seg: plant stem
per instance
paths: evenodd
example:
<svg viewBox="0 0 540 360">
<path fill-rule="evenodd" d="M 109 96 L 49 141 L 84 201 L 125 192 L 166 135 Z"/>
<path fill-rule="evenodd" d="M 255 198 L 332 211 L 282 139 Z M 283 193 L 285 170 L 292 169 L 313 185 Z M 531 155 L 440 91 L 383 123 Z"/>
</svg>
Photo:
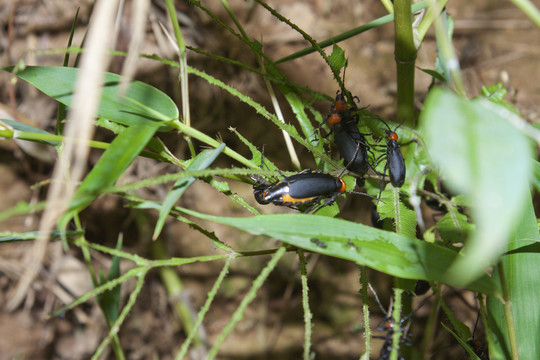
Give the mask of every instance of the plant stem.
<svg viewBox="0 0 540 360">
<path fill-rule="evenodd" d="M 194 342 L 198 345 L 204 344 L 203 343 L 202 339 L 197 332 L 197 330 L 194 326 L 194 317 L 185 294 L 183 283 L 175 270 L 171 267 L 160 267 L 159 270 L 160 276 L 167 290 L 170 299 L 174 299 L 171 304 L 178 316 L 186 333 L 194 337 Z M 163 245 L 162 240 L 153 241 L 152 247 L 152 251 L 155 259 L 167 259 L 168 256 Z M 194 335 L 191 334 L 195 331 Z"/>
<path fill-rule="evenodd" d="M 309 290 L 307 280 L 306 263 L 303 250 L 299 249 L 297 251 L 299 259 L 300 265 L 301 274 L 302 292 L 302 303 L 304 314 L 305 331 L 304 338 L 304 345 L 303 360 L 310 360 L 311 337 L 312 335 L 312 324 L 311 320 L 313 315 L 309 307 Z"/>
<path fill-rule="evenodd" d="M 430 8 L 433 9 L 433 14 L 441 14 L 435 18 L 435 26 L 439 56 L 450 75 L 455 91 L 459 96 L 466 97 L 466 93 L 459 65 L 459 62 L 452 45 L 448 34 L 447 27 L 443 22 L 443 19 L 446 19 L 445 14 L 442 10 L 441 5 L 434 0 L 429 0 Z"/>
<path fill-rule="evenodd" d="M 390 360 L 398 360 L 398 351 L 400 347 L 400 341 L 403 330 L 401 327 L 402 301 L 401 296 L 404 290 L 394 285 L 394 300 L 393 304 L 392 317 L 394 324 L 394 331 L 392 335 L 392 345 L 390 355 Z"/>
<path fill-rule="evenodd" d="M 255 297 L 257 292 L 266 280 L 272 270 L 276 267 L 277 263 L 286 251 L 286 247 L 284 244 L 272 257 L 264 269 L 260 273 L 258 277 L 254 280 L 252 286 L 241 302 L 237 309 L 233 314 L 229 323 L 224 328 L 215 341 L 215 342 L 208 355 L 207 359 L 213 359 L 216 357 L 220 347 L 226 338 L 232 331 L 243 317 L 245 311 L 248 305 L 252 302 Z"/>
<path fill-rule="evenodd" d="M 173 0 L 166 0 L 167 8 L 171 22 L 172 23 L 178 48 L 179 56 L 179 64 L 180 68 L 179 79 L 181 91 L 182 105 L 182 119 L 187 126 L 191 126 L 190 116 L 189 97 L 187 62 L 187 58 L 186 47 L 177 18 L 176 11 Z M 189 136 L 184 136 L 190 150 L 191 155 L 194 157 L 196 154 L 193 144 Z"/>
<path fill-rule="evenodd" d="M 370 343 L 371 337 L 370 318 L 369 317 L 370 315 L 368 303 L 369 303 L 368 290 L 368 280 L 365 266 L 360 266 L 360 282 L 362 286 L 360 292 L 361 290 L 363 305 L 362 305 L 364 317 L 364 326 L 365 348 L 365 359 L 369 359 L 369 355 L 371 351 L 371 347 Z"/>
<path fill-rule="evenodd" d="M 374 28 L 376 28 L 393 21 L 394 19 L 394 14 L 389 14 L 375 20 L 343 33 L 320 42 L 317 44 L 322 48 L 328 47 L 355 36 Z M 299 58 L 317 51 L 317 49 L 312 46 L 303 49 L 299 51 L 275 61 L 275 64 L 279 64 Z M 412 12 L 416 12 L 427 7 L 427 0 L 416 3 L 412 6 Z"/>
<path fill-rule="evenodd" d="M 511 0 L 514 4 L 516 6 L 522 10 L 539 28 L 540 26 L 540 12 L 530 0 Z"/>
<path fill-rule="evenodd" d="M 501 262 L 499 262 L 498 266 L 497 264 L 503 295 L 503 307 L 508 331 L 508 335 L 511 349 L 512 356 L 512 360 L 519 360 L 518 346 L 515 325 L 510 296 L 506 282 L 506 276 Z"/>
<path fill-rule="evenodd" d="M 415 62 L 417 50 L 414 44 L 412 28 L 412 19 L 411 4 L 409 0 L 394 0 L 395 22 L 395 56 L 397 68 L 397 119 L 400 123 L 404 121 L 411 126 L 414 122 L 414 86 Z"/>
</svg>

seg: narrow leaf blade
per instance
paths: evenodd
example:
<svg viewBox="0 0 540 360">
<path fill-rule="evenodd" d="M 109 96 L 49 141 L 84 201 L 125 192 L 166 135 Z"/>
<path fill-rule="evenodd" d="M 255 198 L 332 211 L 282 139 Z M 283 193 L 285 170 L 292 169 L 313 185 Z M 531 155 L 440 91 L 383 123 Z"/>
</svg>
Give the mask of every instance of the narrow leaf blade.
<svg viewBox="0 0 540 360">
<path fill-rule="evenodd" d="M 160 209 L 159 216 L 155 228 L 153 236 L 153 240 L 157 239 L 173 206 L 187 189 L 196 179 L 194 176 L 176 181 L 171 191 L 167 195 Z M 225 143 L 222 143 L 218 148 L 205 150 L 195 157 L 189 166 L 185 171 L 190 171 L 203 170 L 210 166 L 217 157 L 223 150 L 225 147 Z"/>
<path fill-rule="evenodd" d="M 438 281 L 452 285 L 457 285 L 457 281 L 446 276 L 446 269 L 456 259 L 457 254 L 449 249 L 398 234 L 339 219 L 314 215 L 300 214 L 288 214 L 262 215 L 246 218 L 221 217 L 208 215 L 185 209 L 181 209 L 186 213 L 204 219 L 232 226 L 252 234 L 269 236 L 301 248 L 323 254 L 353 261 L 391 275 L 411 279 L 422 279 L 432 281 Z M 490 278 L 485 275 L 467 286 L 469 289 L 485 293 L 499 293 L 498 289 Z"/>
</svg>

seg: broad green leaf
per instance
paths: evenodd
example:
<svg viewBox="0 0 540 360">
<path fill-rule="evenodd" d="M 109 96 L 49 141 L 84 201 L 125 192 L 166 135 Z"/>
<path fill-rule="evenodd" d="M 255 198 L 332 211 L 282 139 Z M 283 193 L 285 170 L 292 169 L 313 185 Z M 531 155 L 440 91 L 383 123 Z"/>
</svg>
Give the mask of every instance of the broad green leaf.
<svg viewBox="0 0 540 360">
<path fill-rule="evenodd" d="M 232 226 L 255 235 L 263 235 L 276 238 L 287 243 L 307 250 L 352 261 L 391 275 L 409 279 L 422 279 L 430 281 L 437 281 L 457 286 L 459 282 L 445 276 L 446 270 L 458 255 L 449 249 L 391 232 L 380 230 L 367 226 L 339 219 L 315 215 L 299 214 L 262 215 L 245 218 L 221 217 L 202 214 L 191 210 L 175 208 L 200 218 Z M 488 276 L 484 275 L 479 279 L 470 283 L 467 287 L 472 290 L 484 293 L 499 293 L 498 288 Z"/>
<path fill-rule="evenodd" d="M 164 200 L 159 212 L 159 217 L 156 224 L 153 236 L 153 240 L 157 239 L 173 206 L 187 189 L 196 179 L 194 176 L 176 181 L 173 187 Z M 210 166 L 217 157 L 223 150 L 225 147 L 225 143 L 222 143 L 218 148 L 205 150 L 195 157 L 185 171 L 190 171 L 203 170 Z"/>
<path fill-rule="evenodd" d="M 476 232 L 472 233 L 463 251 L 463 255 L 449 270 L 449 274 L 464 285 L 474 279 L 492 265 L 504 251 L 512 228 L 520 220 L 521 212 L 529 190 L 528 181 L 530 175 L 532 155 L 528 143 L 527 138 L 497 113 L 488 109 L 484 99 L 470 101 L 459 97 L 448 91 L 436 87 L 426 99 L 424 109 L 420 116 L 421 126 L 427 148 L 445 183 L 452 193 L 464 194 L 472 206 L 471 211 L 473 221 L 476 225 Z"/>
<path fill-rule="evenodd" d="M 96 116 L 101 116 L 109 120 L 128 126 L 143 124 L 151 124 L 157 122 L 167 122 L 179 119 L 178 109 L 175 104 L 166 94 L 147 84 L 137 81 L 131 82 L 126 94 L 119 98 L 119 89 L 121 76 L 113 73 L 105 73 L 104 78 L 100 104 Z M 27 81 L 44 93 L 69 107 L 71 103 L 77 76 L 79 70 L 75 68 L 63 67 L 29 66 L 16 73 L 17 77 Z M 170 126 L 162 123 L 159 131 L 171 130 Z M 4 71 L 11 71 L 13 67 L 3 67 Z"/>
<path fill-rule="evenodd" d="M 501 258 L 501 267 L 494 267 L 493 279 L 500 282 L 503 277 L 498 270 L 502 269 L 512 309 L 520 359 L 540 359 L 540 344 L 538 335 L 540 320 L 540 253 L 538 246 L 539 235 L 535 213 L 531 197 L 529 195 L 525 207 L 525 211 L 521 212 L 520 222 L 514 225 L 508 249 L 509 253 Z M 488 340 L 492 340 L 489 344 L 490 359 L 510 359 L 510 347 L 508 337 L 508 330 L 503 307 L 498 298 L 490 296 L 487 299 L 487 312 L 489 317 Z"/>
<path fill-rule="evenodd" d="M 142 150 L 148 142 L 154 135 L 160 125 L 159 123 L 151 123 L 144 125 L 138 125 L 127 128 L 112 141 L 111 145 L 103 154 L 98 162 L 86 177 L 75 193 L 70 206 L 69 211 L 60 222 L 65 225 L 71 218 L 73 213 L 81 211 L 99 196 L 103 190 L 114 185 L 116 182 Z"/>
</svg>

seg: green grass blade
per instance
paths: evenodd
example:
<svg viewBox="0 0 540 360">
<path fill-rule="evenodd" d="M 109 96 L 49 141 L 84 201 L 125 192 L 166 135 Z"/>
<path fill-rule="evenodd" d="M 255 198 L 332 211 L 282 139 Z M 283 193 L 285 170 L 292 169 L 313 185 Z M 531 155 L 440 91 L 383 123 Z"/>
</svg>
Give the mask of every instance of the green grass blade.
<svg viewBox="0 0 540 360">
<path fill-rule="evenodd" d="M 270 260 L 253 282 L 251 287 L 248 292 L 244 297 L 235 312 L 232 314 L 230 322 L 225 326 L 215 341 L 215 342 L 209 352 L 207 359 L 214 359 L 217 355 L 221 345 L 236 326 L 242 319 L 248 305 L 255 299 L 257 292 L 262 286 L 270 274 L 270 273 L 277 265 L 277 263 L 286 252 L 286 247 L 282 246 L 275 252 Z"/>
<path fill-rule="evenodd" d="M 472 206 L 471 213 L 476 229 L 469 238 L 462 256 L 448 271 L 451 275 L 465 283 L 480 275 L 504 252 L 511 230 L 520 219 L 529 188 L 528 180 L 531 172 L 531 160 L 532 156 L 527 138 L 496 112 L 491 110 L 495 104 L 486 105 L 487 100 L 481 99 L 469 101 L 450 92 L 437 88 L 432 91 L 426 100 L 420 119 L 425 141 L 431 157 L 438 166 L 445 183 L 453 193 L 463 194 Z"/>
<path fill-rule="evenodd" d="M 169 192 L 164 200 L 159 212 L 159 216 L 155 228 L 153 236 L 153 240 L 156 240 L 160 233 L 165 223 L 165 221 L 171 210 L 176 202 L 188 188 L 196 179 L 195 177 L 190 177 L 176 181 L 171 191 Z M 203 170 L 210 166 L 213 162 L 223 150 L 226 144 L 222 143 L 217 149 L 208 149 L 203 151 L 193 159 L 186 171 L 190 171 Z"/>
<path fill-rule="evenodd" d="M 61 223 L 67 223 L 72 216 L 73 212 L 78 212 L 87 206 L 100 195 L 102 190 L 107 188 L 113 186 L 118 179 L 138 155 L 153 136 L 160 125 L 159 123 L 153 123 L 149 124 L 133 126 L 126 129 L 114 139 L 110 146 L 104 153 L 98 162 L 90 172 L 75 193 L 72 201 L 70 205 L 70 211 L 62 218 Z"/>
<path fill-rule="evenodd" d="M 221 217 L 208 215 L 185 209 L 181 209 L 186 213 L 204 219 L 232 226 L 252 234 L 273 237 L 292 245 L 315 252 L 352 261 L 391 275 L 409 279 L 422 279 L 430 281 L 437 281 L 460 286 L 460 282 L 445 275 L 447 269 L 458 256 L 455 252 L 437 245 L 406 237 L 402 235 L 339 219 L 307 214 L 289 214 L 263 215 L 246 218 Z M 471 283 L 466 287 L 472 290 L 484 293 L 499 293 L 498 286 L 485 274 L 479 279 Z"/>
<path fill-rule="evenodd" d="M 97 116 L 101 116 L 109 120 L 128 126 L 177 120 L 179 116 L 178 110 L 172 99 L 159 90 L 147 84 L 137 81 L 131 82 L 128 91 L 122 98 L 118 97 L 121 78 L 120 74 L 104 73 L 104 84 Z M 16 73 L 17 77 L 27 81 L 44 93 L 69 107 L 71 103 L 76 79 L 78 74 L 78 68 L 36 66 L 29 66 Z M 161 130 L 171 130 L 169 126 L 162 124 Z M 11 71 L 13 67 L 5 67 L 1 70 Z"/>
<path fill-rule="evenodd" d="M 394 14 L 388 14 L 370 22 L 336 36 L 320 42 L 318 44 L 320 48 L 324 48 L 353 37 L 373 28 L 375 28 L 391 22 L 394 20 Z M 276 61 L 275 64 L 278 64 L 299 58 L 317 51 L 314 47 L 308 47 L 304 49 L 282 58 Z M 412 5 L 411 11 L 414 13 L 427 7 L 428 1 L 422 1 Z"/>
<path fill-rule="evenodd" d="M 120 308 L 121 290 L 121 283 L 115 287 L 104 292 L 96 296 L 97 301 L 104 315 L 109 327 L 117 320 Z M 120 257 L 116 255 L 113 256 L 111 265 L 107 277 L 100 271 L 99 278 L 100 280 L 96 287 L 104 284 L 121 276 L 120 271 Z M 122 236 L 120 235 L 117 242 L 116 250 L 121 250 L 122 246 Z"/>
<path fill-rule="evenodd" d="M 538 333 L 540 321 L 540 275 L 538 243 L 539 235 L 534 208 L 530 196 L 524 210 L 520 215 L 521 222 L 515 226 L 509 248 L 509 253 L 501 258 L 501 268 L 503 269 L 514 319 L 513 327 L 517 338 L 520 359 L 540 359 L 540 343 L 538 339 Z M 494 297 L 487 297 L 490 336 L 488 336 L 490 357 L 494 359 L 511 359 L 508 337 L 508 328 L 503 307 L 500 301 Z M 494 271 L 493 278 L 497 281 L 502 278 L 498 267 Z"/>
<path fill-rule="evenodd" d="M 27 241 L 35 240 L 39 235 L 39 231 L 32 231 L 23 233 L 13 232 L 7 231 L 9 232 L 0 232 L 0 243 L 12 242 Z M 58 231 L 51 231 L 47 237 L 52 241 L 57 240 L 64 236 L 68 238 L 72 238 L 80 236 L 84 234 L 82 231 L 77 231 L 73 230 L 62 233 Z"/>
<path fill-rule="evenodd" d="M 469 355 L 470 359 L 477 360 L 481 360 L 474 352 L 473 350 L 467 342 L 463 340 L 454 332 L 448 327 L 443 323 L 441 322 L 442 327 L 445 329 L 459 342 Z"/>
</svg>

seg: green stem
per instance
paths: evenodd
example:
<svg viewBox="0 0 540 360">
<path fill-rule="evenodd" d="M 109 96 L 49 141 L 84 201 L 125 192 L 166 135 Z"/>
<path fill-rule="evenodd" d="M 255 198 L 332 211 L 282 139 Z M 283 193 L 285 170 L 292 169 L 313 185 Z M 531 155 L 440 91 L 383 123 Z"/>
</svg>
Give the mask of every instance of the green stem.
<svg viewBox="0 0 540 360">
<path fill-rule="evenodd" d="M 539 28 L 540 26 L 540 12 L 530 0 L 511 0 L 514 4 L 516 6 L 522 10 Z"/>
<path fill-rule="evenodd" d="M 197 315 L 197 320 L 194 326 L 193 330 L 183 344 L 177 356 L 176 355 L 176 360 L 182 360 L 187 353 L 190 344 L 195 332 L 201 324 L 205 316 L 209 310 L 212 303 L 216 296 L 217 292 L 221 286 L 225 277 L 228 273 L 231 264 L 235 257 L 231 255 L 227 260 L 214 285 L 208 294 L 207 299 L 205 303 Z"/>
<path fill-rule="evenodd" d="M 58 143 L 58 145 L 63 142 L 80 142 L 76 139 L 72 139 L 59 135 L 40 133 L 21 131 L 16 131 L 13 137 L 17 139 L 35 142 L 41 142 Z M 102 141 L 88 140 L 90 141 L 85 141 L 89 147 L 106 150 L 110 147 L 110 143 L 100 142 Z M 146 151 L 142 151 L 140 155 L 144 157 L 150 158 L 158 160 L 172 162 L 170 159 L 166 159 L 161 155 Z M 173 163 L 178 164 L 177 161 Z M 52 145 L 57 145 L 55 144 L 49 144 Z"/>
<path fill-rule="evenodd" d="M 328 47 L 355 36 L 371 29 L 376 28 L 393 21 L 394 19 L 394 14 L 389 14 L 375 20 L 343 33 L 320 42 L 317 44 L 322 48 Z M 315 52 L 317 49 L 311 46 L 275 61 L 275 64 L 277 64 L 293 60 Z M 412 12 L 417 12 L 427 7 L 427 1 L 422 1 L 414 4 L 412 7 Z"/>
<path fill-rule="evenodd" d="M 178 316 L 186 333 L 190 335 L 194 332 L 194 340 L 197 345 L 203 344 L 203 341 L 196 331 L 194 324 L 194 319 L 190 307 L 187 302 L 187 298 L 181 295 L 184 293 L 184 287 L 182 282 L 175 270 L 171 267 L 159 267 L 159 274 L 167 290 L 170 299 L 174 299 L 171 304 Z M 152 251 L 155 259 L 167 259 L 167 255 L 161 239 L 159 239 L 152 244 Z"/>
<path fill-rule="evenodd" d="M 498 266 L 497 264 L 503 295 L 503 307 L 505 316 L 505 320 L 507 325 L 508 333 L 512 356 L 512 360 L 518 360 L 519 358 L 518 345 L 516 332 L 514 318 L 512 308 L 512 304 L 506 281 L 506 276 L 501 262 L 499 262 Z"/>
<path fill-rule="evenodd" d="M 110 342 L 118 334 L 121 325 L 131 311 L 141 290 L 144 283 L 145 277 L 149 268 L 145 268 L 147 269 L 142 269 L 137 276 L 137 282 L 135 288 L 131 293 L 129 297 L 128 301 L 124 308 L 112 326 L 107 337 L 103 340 L 92 357 L 92 360 L 96 360 L 100 358 L 105 348 Z"/>
<path fill-rule="evenodd" d="M 369 359 L 369 355 L 371 351 L 371 347 L 370 342 L 371 338 L 370 315 L 369 308 L 368 281 L 366 270 L 366 266 L 360 266 L 360 278 L 362 299 L 363 303 L 362 305 L 364 321 L 365 352 L 364 350 L 365 359 Z"/>
<path fill-rule="evenodd" d="M 276 267 L 277 263 L 286 251 L 286 246 L 284 245 L 274 254 L 266 266 L 254 281 L 249 291 L 242 300 L 236 311 L 233 314 L 229 323 L 225 327 L 219 335 L 209 353 L 207 359 L 213 359 L 216 357 L 220 347 L 223 342 L 236 326 L 242 318 L 247 307 L 254 299 L 258 290 L 263 284 L 268 277 L 271 271 Z"/>
<path fill-rule="evenodd" d="M 438 316 L 440 307 L 439 304 L 438 297 L 436 297 L 433 302 L 427 321 L 423 330 L 423 334 L 420 348 L 420 355 L 423 360 L 429 358 L 428 352 L 430 348 L 434 338 L 435 331 L 436 325 L 438 321 Z M 441 289 L 437 287 L 439 293 Z M 440 297 L 440 292 L 439 296 Z"/>
<path fill-rule="evenodd" d="M 190 116 L 189 97 L 187 56 L 186 47 L 177 18 L 176 11 L 173 0 L 166 0 L 167 8 L 171 22 L 172 23 L 177 43 L 179 54 L 179 66 L 180 70 L 179 75 L 179 79 L 181 91 L 182 107 L 182 119 L 187 126 L 191 126 Z M 184 136 L 192 157 L 196 156 L 194 145 L 189 136 Z"/>
<path fill-rule="evenodd" d="M 383 5 L 391 15 L 392 13 L 393 15 L 394 11 L 393 2 L 390 0 L 381 0 L 381 2 Z"/>
<path fill-rule="evenodd" d="M 402 306 L 401 296 L 404 291 L 396 286 L 394 288 L 394 298 L 392 315 L 392 319 L 394 323 L 394 331 L 392 335 L 392 344 L 390 356 L 390 360 L 398 360 L 398 352 L 400 345 L 400 339 L 402 334 L 402 330 L 400 324 L 401 320 Z"/>
<path fill-rule="evenodd" d="M 310 310 L 309 303 L 309 290 L 307 282 L 307 278 L 306 263 L 303 250 L 299 249 L 298 248 L 297 253 L 299 258 L 301 274 L 302 294 L 302 303 L 304 314 L 305 331 L 304 338 L 304 343 L 303 360 L 311 360 L 310 353 L 311 344 L 312 328 L 312 322 L 311 322 L 313 315 Z"/>
<path fill-rule="evenodd" d="M 285 125 L 286 124 L 282 114 L 274 92 L 269 80 L 267 76 L 266 68 L 263 61 L 263 58 L 260 54 L 254 53 L 258 62 L 264 80 L 275 110 L 276 115 L 281 122 Z M 221 0 L 222 5 L 224 6 L 226 10 L 238 29 L 242 37 L 246 43 L 251 43 L 250 39 L 248 35 L 237 18 L 226 0 Z M 292 143 L 291 137 L 286 131 L 282 130 L 282 132 L 286 146 L 291 158 L 292 163 L 296 168 L 300 169 L 300 162 L 297 155 Z"/>
<path fill-rule="evenodd" d="M 410 0 L 394 0 L 395 22 L 395 56 L 397 68 L 397 119 L 400 124 L 403 120 L 411 126 L 414 122 L 414 86 L 415 64 L 417 50 L 414 42 L 412 28 L 412 16 Z"/>
<path fill-rule="evenodd" d="M 440 16 L 440 12 L 447 4 L 448 0 L 437 0 L 437 7 L 429 7 L 425 14 L 424 18 L 418 26 L 416 30 L 416 35 L 417 43 L 418 47 L 419 47 L 426 35 L 428 30 L 433 24 L 436 18 Z M 439 12 L 435 12 L 438 8 Z"/>
<path fill-rule="evenodd" d="M 215 148 L 216 148 L 222 144 L 219 141 L 215 140 L 209 136 L 191 127 L 186 124 L 179 122 L 173 124 L 181 131 L 187 135 Z M 223 151 L 224 154 L 251 168 L 256 168 L 258 167 L 249 160 L 227 146 Z"/>
<path fill-rule="evenodd" d="M 443 21 L 445 18 L 439 3 L 434 0 L 429 0 L 430 8 L 432 8 L 435 14 L 442 14 L 435 18 L 435 28 L 439 53 L 444 65 L 449 73 L 454 87 L 457 94 L 463 97 L 466 97 L 466 93 L 459 65 L 459 62 L 452 45 L 445 25 Z"/>
<path fill-rule="evenodd" d="M 333 67 L 328 57 L 319 44 L 307 33 L 295 24 L 288 19 L 283 16 L 278 12 L 272 8 L 262 0 L 254 0 L 259 4 L 269 11 L 270 13 L 281 21 L 285 23 L 303 36 L 305 40 L 309 42 L 314 50 L 318 52 L 329 66 L 333 73 L 335 79 L 338 83 L 340 88 L 344 90 L 344 85 L 340 77 L 339 70 Z"/>
</svg>

